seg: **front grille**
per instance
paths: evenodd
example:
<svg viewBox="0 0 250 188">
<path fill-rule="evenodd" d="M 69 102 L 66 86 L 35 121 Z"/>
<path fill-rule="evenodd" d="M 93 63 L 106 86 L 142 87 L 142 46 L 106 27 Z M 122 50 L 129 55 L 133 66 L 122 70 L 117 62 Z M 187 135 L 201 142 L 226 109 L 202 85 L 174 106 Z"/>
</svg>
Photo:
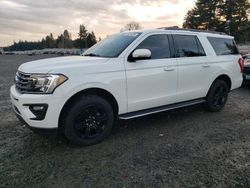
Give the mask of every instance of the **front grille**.
<svg viewBox="0 0 250 188">
<path fill-rule="evenodd" d="M 18 71 L 16 74 L 15 81 L 15 85 L 17 90 L 21 93 L 27 93 L 31 91 L 31 87 L 30 87 L 32 83 L 33 78 L 32 80 L 31 75 L 32 74 L 28 74 Z"/>
<path fill-rule="evenodd" d="M 250 75 L 250 67 L 244 67 L 243 73 L 249 75 Z"/>
</svg>

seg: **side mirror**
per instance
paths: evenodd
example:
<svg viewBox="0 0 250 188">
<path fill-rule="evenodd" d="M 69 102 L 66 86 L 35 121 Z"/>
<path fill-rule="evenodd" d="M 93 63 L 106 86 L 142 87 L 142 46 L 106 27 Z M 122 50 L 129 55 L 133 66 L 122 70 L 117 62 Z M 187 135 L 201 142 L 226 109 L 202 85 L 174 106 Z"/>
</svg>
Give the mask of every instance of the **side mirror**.
<svg viewBox="0 0 250 188">
<path fill-rule="evenodd" d="M 151 57 L 151 51 L 147 49 L 139 49 L 135 50 L 132 54 L 132 59 L 133 61 L 140 60 L 150 59 Z"/>
</svg>

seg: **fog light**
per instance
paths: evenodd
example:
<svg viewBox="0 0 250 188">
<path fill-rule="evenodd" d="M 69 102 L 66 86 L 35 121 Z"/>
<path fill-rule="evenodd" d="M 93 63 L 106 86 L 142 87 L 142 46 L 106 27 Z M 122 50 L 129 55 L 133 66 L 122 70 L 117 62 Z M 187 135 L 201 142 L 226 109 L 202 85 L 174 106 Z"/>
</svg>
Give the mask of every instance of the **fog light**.
<svg viewBox="0 0 250 188">
<path fill-rule="evenodd" d="M 34 111 L 40 111 L 44 110 L 44 106 L 34 106 L 32 107 Z"/>
<path fill-rule="evenodd" d="M 30 111 L 32 112 L 35 117 L 36 118 L 29 118 L 32 120 L 44 120 L 44 118 L 45 118 L 48 107 L 48 104 L 26 104 L 23 106 L 28 106 Z"/>
</svg>

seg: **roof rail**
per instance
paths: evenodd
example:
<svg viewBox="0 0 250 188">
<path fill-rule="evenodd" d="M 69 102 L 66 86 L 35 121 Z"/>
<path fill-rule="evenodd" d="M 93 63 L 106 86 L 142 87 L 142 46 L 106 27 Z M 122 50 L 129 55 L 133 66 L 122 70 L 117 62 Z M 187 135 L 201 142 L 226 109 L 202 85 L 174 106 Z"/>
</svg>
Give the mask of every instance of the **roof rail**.
<svg viewBox="0 0 250 188">
<path fill-rule="evenodd" d="M 227 34 L 223 32 L 219 32 L 207 30 L 192 29 L 179 28 L 178 26 L 174 26 L 172 27 L 165 27 L 159 28 L 157 29 L 171 30 L 186 31 L 196 32 L 209 33 L 214 34 L 227 35 Z"/>
</svg>

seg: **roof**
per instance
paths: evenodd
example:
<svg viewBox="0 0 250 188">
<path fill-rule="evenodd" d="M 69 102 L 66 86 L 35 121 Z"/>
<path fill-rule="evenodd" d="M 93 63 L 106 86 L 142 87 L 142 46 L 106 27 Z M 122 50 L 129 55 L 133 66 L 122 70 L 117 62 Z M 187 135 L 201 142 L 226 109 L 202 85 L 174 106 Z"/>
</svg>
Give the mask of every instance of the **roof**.
<svg viewBox="0 0 250 188">
<path fill-rule="evenodd" d="M 193 32 L 204 33 L 217 34 L 221 35 L 225 35 L 229 36 L 227 34 L 223 32 L 219 32 L 207 30 L 190 29 L 181 28 L 175 27 L 164 27 L 162 28 L 157 28 L 160 29 L 168 30 L 181 31 L 186 31 Z"/>
<path fill-rule="evenodd" d="M 155 32 L 160 31 L 171 31 L 171 32 L 175 31 L 177 33 L 194 33 L 202 35 L 218 37 L 227 38 L 233 38 L 232 36 L 225 34 L 227 33 L 213 31 L 205 30 L 191 29 L 187 29 L 175 27 L 165 27 L 161 28 L 153 29 L 141 30 L 137 30 L 137 31 L 138 32 L 147 33 Z M 128 32 L 137 32 L 133 31 L 126 31 Z"/>
</svg>

